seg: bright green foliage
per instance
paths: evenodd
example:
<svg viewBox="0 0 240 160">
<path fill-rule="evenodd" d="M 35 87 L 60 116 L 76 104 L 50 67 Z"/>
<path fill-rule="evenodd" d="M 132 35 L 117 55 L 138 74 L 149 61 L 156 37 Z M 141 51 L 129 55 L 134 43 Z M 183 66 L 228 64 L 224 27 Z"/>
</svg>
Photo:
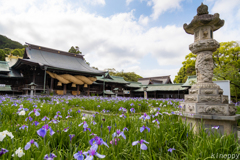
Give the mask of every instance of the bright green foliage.
<svg viewBox="0 0 240 160">
<path fill-rule="evenodd" d="M 68 52 L 77 54 L 81 54 L 83 53 L 79 51 L 79 47 L 78 46 L 74 47 L 72 46 L 69 50 Z"/>
<path fill-rule="evenodd" d="M 214 78 L 217 80 L 230 80 L 231 88 L 231 95 L 234 96 L 235 96 L 234 101 L 237 102 L 240 96 L 240 47 L 238 43 L 234 41 L 230 41 L 232 42 L 224 42 L 220 43 L 220 48 L 218 48 L 216 52 L 213 53 L 213 58 L 215 67 L 214 70 Z"/>
<path fill-rule="evenodd" d="M 124 71 L 119 72 L 117 71 L 113 68 L 109 68 L 104 70 L 108 71 L 111 76 L 116 76 L 123 77 L 125 81 L 130 81 L 137 82 L 139 78 L 144 78 L 142 77 L 139 75 L 138 75 L 134 72 L 122 72 Z"/>
<path fill-rule="evenodd" d="M 23 49 L 15 49 L 10 53 L 16 56 L 19 55 L 17 56 L 23 57 L 25 49 L 26 48 L 21 48 Z"/>
<path fill-rule="evenodd" d="M 180 69 L 177 76 L 175 77 L 174 82 L 175 83 L 185 83 L 188 77 L 188 76 L 195 75 L 196 75 L 195 67 L 196 55 L 192 54 L 194 53 L 190 53 L 185 57 L 185 61 L 182 62 L 183 66 Z"/>
<path fill-rule="evenodd" d="M 15 56 L 19 55 L 17 56 L 22 57 L 23 57 L 25 49 L 26 48 L 19 49 L 15 49 L 3 48 L 5 49 L 0 49 L 0 61 L 5 61 L 5 57 L 10 54 L 13 54 Z"/>
</svg>

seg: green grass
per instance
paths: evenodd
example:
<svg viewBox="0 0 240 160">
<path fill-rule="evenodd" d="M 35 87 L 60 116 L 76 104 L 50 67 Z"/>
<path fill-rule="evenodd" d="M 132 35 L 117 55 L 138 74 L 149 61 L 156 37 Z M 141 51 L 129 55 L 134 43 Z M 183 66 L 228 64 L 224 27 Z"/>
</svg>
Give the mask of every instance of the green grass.
<svg viewBox="0 0 240 160">
<path fill-rule="evenodd" d="M 126 159 L 147 159 L 145 160 L 154 159 L 156 160 L 161 159 L 210 159 L 212 155 L 217 153 L 222 154 L 239 154 L 237 141 L 233 135 L 225 136 L 221 136 L 216 132 L 208 136 L 204 130 L 201 130 L 199 134 L 194 134 L 190 127 L 180 120 L 177 115 L 171 115 L 163 114 L 145 121 L 139 119 L 140 113 L 145 112 L 149 114 L 150 110 L 154 107 L 159 107 L 161 112 L 178 110 L 178 101 L 174 101 L 166 100 L 124 99 L 103 99 L 98 97 L 92 98 L 79 98 L 56 97 L 52 98 L 48 97 L 44 97 L 33 99 L 20 99 L 16 100 L 8 98 L 0 97 L 0 105 L 1 109 L 0 118 L 1 122 L 0 127 L 0 132 L 7 130 L 14 135 L 13 139 L 7 136 L 0 144 L 1 148 L 5 148 L 10 151 L 3 155 L 0 159 L 13 159 L 12 155 L 19 147 L 23 148 L 32 138 L 40 145 L 37 149 L 33 144 L 29 150 L 24 150 L 25 155 L 20 159 L 30 159 L 41 160 L 47 154 L 54 153 L 59 160 L 74 159 L 73 156 L 78 150 L 86 151 L 90 149 L 89 140 L 94 137 L 89 134 L 94 133 L 101 137 L 110 146 L 108 148 L 102 144 L 97 151 L 101 154 L 106 155 L 105 159 L 115 160 Z M 52 120 L 57 111 L 61 111 L 62 118 L 58 124 L 48 123 L 55 133 L 52 137 L 48 132 L 45 138 L 38 136 L 37 131 L 46 123 L 41 121 L 44 116 L 48 116 Z M 98 111 L 101 114 L 95 114 L 95 117 L 90 116 L 85 120 L 92 132 L 86 131 L 85 133 L 82 126 L 77 125 L 83 122 L 81 114 L 75 112 L 82 109 L 87 110 Z M 129 131 L 123 131 L 126 136 L 126 140 L 120 137 L 117 145 L 113 144 L 111 146 L 112 135 L 118 128 L 122 131 L 124 127 L 128 127 Z M 32 120 L 41 122 L 38 126 L 32 125 L 24 120 L 29 112 L 34 109 L 34 104 L 40 110 L 40 116 L 34 116 L 31 113 Z M 147 150 L 140 150 L 140 145 L 132 146 L 132 142 L 143 139 L 149 142 Z M 20 116 L 16 113 L 21 103 L 24 108 L 30 109 L 25 116 Z M 118 117 L 122 112 L 118 110 L 121 106 L 127 109 L 126 118 Z M 143 125 L 148 126 L 151 132 L 144 130 L 141 134 L 140 129 Z M 28 130 L 18 130 L 23 124 L 28 125 Z M 72 109 L 71 118 L 66 119 L 69 109 Z M 110 111 L 108 116 L 101 113 L 103 109 Z M 158 119 L 160 123 L 159 126 L 151 122 L 155 119 Z M 133 107 L 138 114 L 133 114 L 128 110 Z M 75 134 L 75 137 L 70 142 L 69 134 Z M 172 153 L 168 152 L 168 148 L 176 148 Z M 63 129 L 69 127 L 68 132 L 63 132 Z M 109 133 L 107 126 L 113 127 Z M 91 124 L 92 120 L 96 121 L 96 125 Z M 15 102 L 17 106 L 14 106 Z"/>
</svg>

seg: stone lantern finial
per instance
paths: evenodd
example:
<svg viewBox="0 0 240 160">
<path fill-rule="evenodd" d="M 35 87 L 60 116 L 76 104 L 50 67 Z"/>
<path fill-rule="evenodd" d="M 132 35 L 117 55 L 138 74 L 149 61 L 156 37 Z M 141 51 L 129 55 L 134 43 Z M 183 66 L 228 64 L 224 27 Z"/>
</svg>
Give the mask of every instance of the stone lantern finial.
<svg viewBox="0 0 240 160">
<path fill-rule="evenodd" d="M 209 14 L 207 13 L 209 13 L 208 10 L 208 6 L 203 4 L 202 2 L 201 4 L 197 9 L 197 15 Z"/>
</svg>

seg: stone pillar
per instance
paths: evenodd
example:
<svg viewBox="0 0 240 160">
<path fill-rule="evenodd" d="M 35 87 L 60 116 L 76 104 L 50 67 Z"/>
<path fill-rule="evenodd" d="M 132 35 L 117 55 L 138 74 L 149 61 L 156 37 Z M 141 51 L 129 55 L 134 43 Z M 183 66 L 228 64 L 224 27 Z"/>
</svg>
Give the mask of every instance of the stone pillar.
<svg viewBox="0 0 240 160">
<path fill-rule="evenodd" d="M 197 83 L 193 85 L 189 90 L 189 94 L 184 96 L 185 102 L 180 102 L 181 108 L 181 112 L 183 112 L 183 120 L 187 117 L 187 122 L 196 127 L 194 130 L 197 132 L 200 127 L 200 122 L 204 122 L 204 126 L 207 130 L 211 130 L 213 126 L 219 126 L 222 134 L 226 133 L 227 134 L 234 132 L 236 133 L 236 128 L 237 120 L 240 119 L 240 115 L 236 115 L 236 108 L 234 104 L 228 104 L 228 96 L 223 95 L 223 90 L 219 86 L 212 82 L 214 64 L 213 63 L 212 53 L 217 50 L 220 46 L 218 42 L 213 39 L 213 31 L 216 31 L 224 25 L 224 20 L 221 20 L 218 13 L 213 14 L 215 15 L 208 14 L 208 7 L 202 4 L 197 10 L 197 14 L 194 18 L 189 25 L 184 24 L 184 30 L 189 34 L 194 35 L 194 43 L 190 44 L 189 48 L 193 53 L 197 55 L 195 66 L 197 77 Z"/>
</svg>

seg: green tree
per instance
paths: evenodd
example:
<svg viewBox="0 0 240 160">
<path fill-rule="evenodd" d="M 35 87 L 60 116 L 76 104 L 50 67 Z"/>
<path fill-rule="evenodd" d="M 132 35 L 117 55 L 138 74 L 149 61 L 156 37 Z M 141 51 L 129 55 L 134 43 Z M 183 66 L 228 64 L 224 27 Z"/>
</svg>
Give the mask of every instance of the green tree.
<svg viewBox="0 0 240 160">
<path fill-rule="evenodd" d="M 83 53 L 79 51 L 79 47 L 77 46 L 73 47 L 73 45 L 69 50 L 68 52 L 70 53 L 81 54 Z"/>
<path fill-rule="evenodd" d="M 239 44 L 235 41 L 230 41 L 232 42 L 224 42 L 220 43 L 220 47 L 216 50 L 218 51 L 213 52 L 213 56 L 214 68 L 213 72 L 214 74 L 213 80 L 230 80 L 230 88 L 232 97 L 234 94 L 234 98 L 231 99 L 236 102 L 237 102 L 240 96 L 240 48 Z M 185 61 L 181 64 L 183 64 L 174 80 L 175 83 L 184 83 L 189 75 L 196 75 L 195 68 L 196 55 L 195 55 L 191 53 L 190 54 L 186 56 Z"/>
<path fill-rule="evenodd" d="M 0 49 L 0 61 L 5 61 L 6 54 L 5 53 L 3 49 Z"/>
<path fill-rule="evenodd" d="M 25 48 L 21 48 L 23 49 L 15 49 L 11 51 L 11 55 L 12 53 L 14 56 L 18 56 L 17 55 L 21 57 L 23 57 L 25 50 Z"/>
<path fill-rule="evenodd" d="M 175 83 L 185 83 L 188 77 L 188 76 L 195 75 L 196 75 L 195 66 L 196 59 L 196 55 L 192 54 L 194 53 L 190 53 L 185 57 L 185 61 L 182 62 L 183 65 L 180 69 L 177 76 L 175 77 L 174 82 Z"/>
<path fill-rule="evenodd" d="M 138 75 L 134 72 L 125 72 L 121 71 L 119 72 L 115 70 L 117 69 L 111 68 L 107 68 L 109 69 L 105 69 L 105 71 L 108 71 L 111 76 L 116 76 L 123 77 L 125 81 L 133 81 L 137 82 L 139 78 L 143 78 L 139 75 Z"/>
<path fill-rule="evenodd" d="M 214 80 L 230 80 L 231 88 L 231 93 L 232 97 L 234 94 L 234 99 L 232 99 L 236 102 L 238 101 L 240 94 L 240 48 L 239 43 L 236 42 L 236 41 L 233 41 L 229 42 L 224 42 L 220 43 L 220 48 L 219 48 L 213 53 L 214 67 Z"/>
</svg>

